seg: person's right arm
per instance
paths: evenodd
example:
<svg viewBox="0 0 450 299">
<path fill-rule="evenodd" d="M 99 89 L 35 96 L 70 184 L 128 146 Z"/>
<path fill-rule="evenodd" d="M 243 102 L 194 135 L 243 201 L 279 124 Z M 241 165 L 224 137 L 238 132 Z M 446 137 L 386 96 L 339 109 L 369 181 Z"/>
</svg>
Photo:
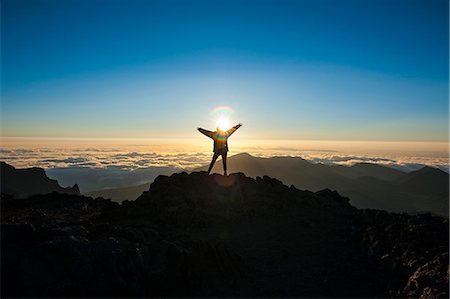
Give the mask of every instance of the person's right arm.
<svg viewBox="0 0 450 299">
<path fill-rule="evenodd" d="M 213 134 L 215 133 L 201 128 L 198 128 L 198 132 L 199 131 L 203 134 L 211 138 L 213 138 Z"/>
</svg>

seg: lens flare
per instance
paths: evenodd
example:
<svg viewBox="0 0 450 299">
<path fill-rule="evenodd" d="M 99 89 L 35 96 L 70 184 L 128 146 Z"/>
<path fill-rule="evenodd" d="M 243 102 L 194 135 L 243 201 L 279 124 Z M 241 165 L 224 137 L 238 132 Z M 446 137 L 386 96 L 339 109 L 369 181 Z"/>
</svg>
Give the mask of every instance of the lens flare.
<svg viewBox="0 0 450 299">
<path fill-rule="evenodd" d="M 230 116 L 234 114 L 234 110 L 232 107 L 226 106 L 218 106 L 214 108 L 210 111 L 211 116 L 212 115 L 217 117 L 218 115 L 223 116 Z"/>
</svg>

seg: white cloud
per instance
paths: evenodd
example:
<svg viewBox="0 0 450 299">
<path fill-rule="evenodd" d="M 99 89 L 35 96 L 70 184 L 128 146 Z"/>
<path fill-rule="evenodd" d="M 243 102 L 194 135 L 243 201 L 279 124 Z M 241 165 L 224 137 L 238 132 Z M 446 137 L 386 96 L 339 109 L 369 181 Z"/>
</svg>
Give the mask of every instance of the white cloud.
<svg viewBox="0 0 450 299">
<path fill-rule="evenodd" d="M 34 166 L 47 168 L 80 166 L 96 168 L 113 167 L 132 169 L 159 166 L 168 166 L 186 169 L 198 167 L 209 163 L 211 156 L 211 152 L 166 153 L 128 151 L 115 148 L 107 149 L 83 148 L 66 149 L 50 148 L 43 148 L 29 149 L 25 148 L 7 149 L 1 148 L 0 153 L 0 159 L 10 163 L 19 168 Z M 392 155 L 388 157 L 381 155 L 358 155 L 330 150 L 313 149 L 303 150 L 287 147 L 270 148 L 265 151 L 260 149 L 256 155 L 265 157 L 289 155 L 294 156 L 299 156 L 314 163 L 349 165 L 363 162 L 380 164 L 407 170 L 413 170 L 425 165 L 435 166 L 448 171 L 448 157 L 420 156 L 411 156 Z"/>
</svg>

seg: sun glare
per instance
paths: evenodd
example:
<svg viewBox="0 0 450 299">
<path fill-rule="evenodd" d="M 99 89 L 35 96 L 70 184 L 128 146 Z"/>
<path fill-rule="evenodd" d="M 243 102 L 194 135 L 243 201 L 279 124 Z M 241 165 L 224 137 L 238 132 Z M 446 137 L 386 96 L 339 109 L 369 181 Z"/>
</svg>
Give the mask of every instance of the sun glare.
<svg viewBox="0 0 450 299">
<path fill-rule="evenodd" d="M 228 118 L 224 117 L 220 117 L 217 121 L 217 125 L 219 128 L 220 129 L 224 131 L 229 129 L 230 127 L 230 123 Z"/>
</svg>

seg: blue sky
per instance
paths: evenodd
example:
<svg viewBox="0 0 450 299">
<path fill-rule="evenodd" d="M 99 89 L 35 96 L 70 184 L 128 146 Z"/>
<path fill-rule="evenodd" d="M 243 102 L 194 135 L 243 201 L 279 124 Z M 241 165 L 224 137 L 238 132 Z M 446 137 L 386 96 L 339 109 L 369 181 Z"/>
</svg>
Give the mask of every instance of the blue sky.
<svg viewBox="0 0 450 299">
<path fill-rule="evenodd" d="M 80 0 L 44 1 L 3 0 L 1 13 L 2 89 L 2 136 L 47 137 L 166 137 L 179 138 L 196 136 L 195 127 L 213 128 L 215 121 L 209 113 L 215 106 L 224 105 L 234 107 L 232 121 L 245 123 L 240 136 L 246 138 L 275 139 L 400 140 L 442 141 L 448 140 L 448 1 L 429 0 L 425 1 L 339 1 L 312 0 L 282 1 L 124 1 L 84 1 Z"/>
</svg>

